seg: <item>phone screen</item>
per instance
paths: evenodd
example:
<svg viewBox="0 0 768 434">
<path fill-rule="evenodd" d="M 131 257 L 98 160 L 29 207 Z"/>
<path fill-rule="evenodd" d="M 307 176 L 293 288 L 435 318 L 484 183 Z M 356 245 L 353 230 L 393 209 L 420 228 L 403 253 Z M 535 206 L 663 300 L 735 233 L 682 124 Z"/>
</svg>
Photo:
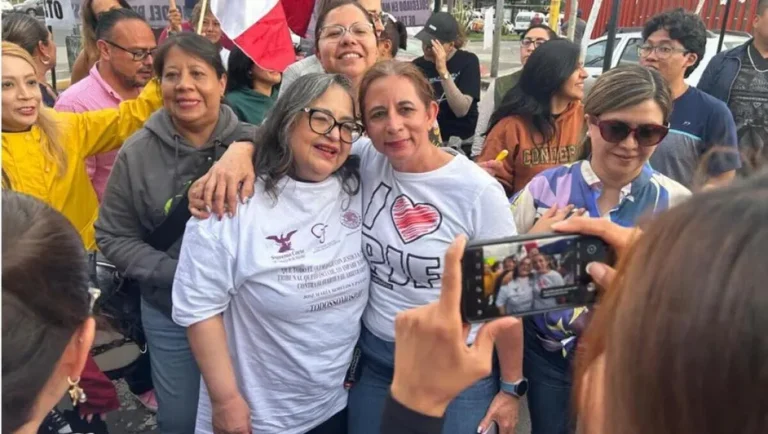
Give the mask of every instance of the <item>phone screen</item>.
<svg viewBox="0 0 768 434">
<path fill-rule="evenodd" d="M 466 320 L 472 322 L 489 320 L 504 315 L 522 316 L 567 308 L 592 304 L 596 301 L 597 290 L 586 270 L 586 264 L 594 261 L 609 262 L 609 248 L 603 241 L 596 238 L 577 235 L 548 235 L 535 238 L 527 236 L 495 241 L 467 246 L 463 261 L 464 282 L 463 287 L 462 308 Z"/>
</svg>

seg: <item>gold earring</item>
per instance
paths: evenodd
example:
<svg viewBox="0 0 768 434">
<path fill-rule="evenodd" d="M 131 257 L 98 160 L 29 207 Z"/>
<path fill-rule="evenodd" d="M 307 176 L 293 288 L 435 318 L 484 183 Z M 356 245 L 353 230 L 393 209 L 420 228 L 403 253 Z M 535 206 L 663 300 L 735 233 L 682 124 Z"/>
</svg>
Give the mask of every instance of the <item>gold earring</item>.
<svg viewBox="0 0 768 434">
<path fill-rule="evenodd" d="M 69 389 L 68 393 L 72 401 L 72 405 L 75 406 L 79 403 L 84 403 L 87 401 L 87 397 L 83 389 L 79 385 L 80 377 L 73 381 L 69 376 L 67 379 L 69 385 Z"/>
</svg>

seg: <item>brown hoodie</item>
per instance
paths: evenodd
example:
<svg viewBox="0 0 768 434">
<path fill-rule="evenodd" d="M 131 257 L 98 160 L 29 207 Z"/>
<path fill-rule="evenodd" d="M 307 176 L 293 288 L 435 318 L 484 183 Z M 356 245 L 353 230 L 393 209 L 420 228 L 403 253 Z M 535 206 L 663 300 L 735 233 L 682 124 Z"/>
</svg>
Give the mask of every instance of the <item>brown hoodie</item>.
<svg viewBox="0 0 768 434">
<path fill-rule="evenodd" d="M 509 197 L 520 190 L 537 174 L 549 168 L 576 161 L 581 154 L 581 140 L 585 123 L 584 108 L 581 102 L 573 102 L 556 119 L 553 138 L 546 144 L 541 144 L 542 138 L 539 132 L 534 133 L 529 121 L 522 116 L 510 116 L 503 119 L 495 125 L 486 138 L 484 149 L 476 161 L 481 162 L 495 159 L 500 152 L 506 149 L 509 153 L 503 162 L 501 172 L 495 177 L 503 186 Z"/>
</svg>

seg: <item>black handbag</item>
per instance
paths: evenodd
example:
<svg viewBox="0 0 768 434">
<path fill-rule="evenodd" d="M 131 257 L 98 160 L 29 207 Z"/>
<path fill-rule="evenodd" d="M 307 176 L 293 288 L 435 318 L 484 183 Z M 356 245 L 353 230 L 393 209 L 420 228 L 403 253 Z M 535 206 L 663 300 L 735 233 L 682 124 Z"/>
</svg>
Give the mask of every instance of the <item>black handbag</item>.
<svg viewBox="0 0 768 434">
<path fill-rule="evenodd" d="M 146 341 L 141 320 L 141 300 L 140 287 L 137 281 L 127 278 L 98 251 L 88 252 L 88 266 L 90 282 L 92 286 L 99 289 L 101 293 L 94 306 L 94 314 L 103 319 L 117 332 L 124 337 L 101 345 L 94 346 L 90 352 L 94 357 L 113 349 L 132 342 L 139 346 L 142 353 L 146 352 Z M 191 216 L 188 206 L 188 186 L 181 195 L 181 199 L 173 208 L 163 222 L 146 237 L 145 242 L 159 251 L 166 251 L 183 235 L 187 222 Z"/>
</svg>

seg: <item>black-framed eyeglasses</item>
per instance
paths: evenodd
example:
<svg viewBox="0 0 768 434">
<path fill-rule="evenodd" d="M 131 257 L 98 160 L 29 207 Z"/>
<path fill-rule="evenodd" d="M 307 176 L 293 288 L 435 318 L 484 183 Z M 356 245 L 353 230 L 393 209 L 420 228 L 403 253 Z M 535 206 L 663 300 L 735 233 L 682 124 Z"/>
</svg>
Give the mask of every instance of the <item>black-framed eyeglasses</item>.
<svg viewBox="0 0 768 434">
<path fill-rule="evenodd" d="M 537 48 L 544 44 L 545 43 L 549 41 L 545 39 L 536 39 L 524 38 L 526 39 L 521 40 L 521 46 L 525 48 L 529 48 L 529 47 L 533 46 L 533 48 Z"/>
<path fill-rule="evenodd" d="M 309 125 L 311 130 L 315 133 L 325 135 L 331 132 L 334 128 L 339 127 L 340 137 L 340 141 L 350 144 L 354 142 L 362 136 L 364 129 L 362 125 L 354 121 L 350 121 L 340 122 L 335 119 L 331 113 L 324 109 L 312 108 L 307 107 L 302 110 L 309 114 Z"/>
<path fill-rule="evenodd" d="M 325 39 L 331 41 L 340 41 L 348 31 L 356 40 L 364 40 L 375 35 L 373 26 L 367 22 L 356 22 L 348 28 L 341 25 L 330 25 L 322 28 L 319 35 L 320 39 Z"/>
<path fill-rule="evenodd" d="M 125 48 L 113 42 L 108 40 L 103 40 L 108 44 L 113 46 L 130 54 L 131 54 L 134 61 L 142 61 L 149 56 L 154 56 L 157 50 L 157 47 L 150 49 L 139 49 L 133 50 Z"/>
<path fill-rule="evenodd" d="M 649 57 L 654 51 L 659 59 L 666 59 L 670 57 L 673 53 L 677 52 L 686 54 L 690 51 L 686 49 L 677 48 L 666 45 L 655 46 L 648 44 L 644 44 L 637 47 L 637 52 L 640 57 Z"/>
</svg>

